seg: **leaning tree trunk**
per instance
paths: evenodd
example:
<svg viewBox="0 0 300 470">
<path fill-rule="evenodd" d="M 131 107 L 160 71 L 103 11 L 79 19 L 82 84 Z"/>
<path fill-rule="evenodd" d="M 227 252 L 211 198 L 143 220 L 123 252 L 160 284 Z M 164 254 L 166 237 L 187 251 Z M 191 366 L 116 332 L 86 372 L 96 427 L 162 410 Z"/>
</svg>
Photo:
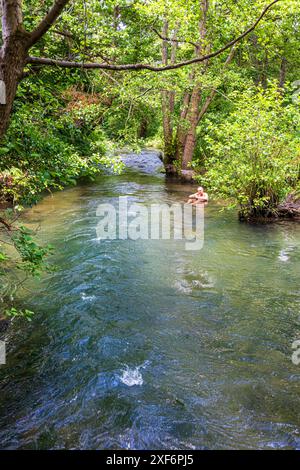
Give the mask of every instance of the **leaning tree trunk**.
<svg viewBox="0 0 300 470">
<path fill-rule="evenodd" d="M 26 39 L 23 34 L 19 33 L 10 37 L 8 41 L 3 45 L 0 51 L 0 80 L 5 84 L 2 88 L 3 94 L 2 92 L 0 107 L 0 140 L 2 139 L 8 127 L 12 110 L 13 103 L 15 98 L 18 84 L 22 76 L 24 67 L 26 62 L 27 52 L 25 45 L 26 43 Z"/>
<path fill-rule="evenodd" d="M 208 95 L 201 108 L 200 109 L 201 95 L 201 89 L 199 86 L 199 90 L 195 89 L 192 96 L 191 101 L 191 106 L 190 113 L 188 117 L 188 131 L 185 137 L 183 150 L 182 161 L 182 169 L 186 170 L 191 162 L 196 145 L 196 137 L 197 127 L 202 119 L 205 115 L 209 108 L 217 92 L 215 88 L 211 90 L 210 94 Z M 223 68 L 223 72 L 231 62 L 234 56 L 235 52 L 235 46 L 233 46 L 225 62 Z"/>
<path fill-rule="evenodd" d="M 174 150 L 176 162 L 181 162 L 182 160 L 183 153 L 186 137 L 187 132 L 186 119 L 189 108 L 191 98 L 191 94 L 189 92 L 185 92 L 183 99 L 183 103 L 178 124 L 175 142 L 175 148 Z M 190 78 L 190 82 L 193 78 L 193 74 Z"/>
<path fill-rule="evenodd" d="M 184 170 L 188 169 L 190 163 L 191 163 L 196 144 L 196 134 L 199 117 L 199 109 L 201 98 L 201 92 L 200 87 L 196 86 L 193 91 L 190 104 L 190 109 L 189 113 L 187 117 L 188 126 L 188 130 L 186 136 L 183 154 L 182 159 L 182 169 Z"/>
<path fill-rule="evenodd" d="M 175 102 L 175 92 L 172 90 L 164 89 L 162 92 L 162 109 L 163 121 L 164 143 L 164 160 L 167 172 L 172 167 L 174 159 L 173 130 L 173 125 L 172 121 L 174 112 Z M 163 25 L 162 60 L 163 65 L 168 65 L 169 61 L 169 51 L 168 40 L 169 25 L 167 20 L 165 20 Z M 178 44 L 176 41 L 177 32 L 177 28 L 173 31 L 170 59 L 170 63 L 171 65 L 175 64 Z"/>
<path fill-rule="evenodd" d="M 199 117 L 199 111 L 201 100 L 202 92 L 200 84 L 196 83 L 191 96 L 189 108 L 186 119 L 188 127 L 184 144 L 181 166 L 182 170 L 187 170 L 190 163 L 191 163 L 196 144 L 196 134 Z M 207 52 L 206 35 L 207 37 L 207 18 L 209 7 L 209 0 L 200 0 L 200 6 L 202 15 L 199 24 L 199 37 L 200 41 L 196 48 L 196 55 L 199 57 Z M 208 61 L 204 61 L 205 69 L 208 65 Z"/>
</svg>

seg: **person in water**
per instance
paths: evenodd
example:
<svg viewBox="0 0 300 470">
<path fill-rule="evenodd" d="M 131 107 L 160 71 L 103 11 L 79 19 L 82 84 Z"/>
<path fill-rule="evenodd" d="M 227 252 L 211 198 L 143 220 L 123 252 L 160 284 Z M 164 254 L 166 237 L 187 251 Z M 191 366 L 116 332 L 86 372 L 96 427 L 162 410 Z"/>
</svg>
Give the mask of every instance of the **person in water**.
<svg viewBox="0 0 300 470">
<path fill-rule="evenodd" d="M 198 187 L 197 193 L 193 194 L 189 196 L 188 204 L 193 204 L 204 203 L 208 202 L 208 194 L 204 192 L 204 191 L 203 187 Z"/>
</svg>

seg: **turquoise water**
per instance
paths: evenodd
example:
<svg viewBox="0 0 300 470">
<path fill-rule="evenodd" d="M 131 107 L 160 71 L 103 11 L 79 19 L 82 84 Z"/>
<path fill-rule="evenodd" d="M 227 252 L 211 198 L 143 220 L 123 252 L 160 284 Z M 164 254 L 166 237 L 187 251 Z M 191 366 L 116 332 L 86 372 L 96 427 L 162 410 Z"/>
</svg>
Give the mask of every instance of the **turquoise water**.
<svg viewBox="0 0 300 470">
<path fill-rule="evenodd" d="M 99 243 L 96 238 L 97 205 L 104 202 L 115 203 L 119 195 L 127 195 L 130 202 L 182 202 L 193 188 L 166 181 L 163 175 L 151 174 L 152 165 L 146 173 L 131 171 L 119 176 L 102 176 L 92 184 L 79 186 L 48 197 L 27 213 L 27 223 L 32 226 L 40 225 L 39 238 L 55 246 L 53 260 L 61 269 L 33 284 L 25 296 L 26 306 L 38 312 L 33 323 L 15 322 L 8 332 L 8 357 L 6 366 L 0 366 L 0 447 L 7 449 L 81 448 L 86 449 L 232 449 L 257 448 L 262 449 L 300 449 L 300 367 L 292 363 L 292 342 L 300 338 L 300 263 L 300 226 L 292 223 L 252 226 L 238 223 L 235 212 L 221 212 L 218 204 L 211 202 L 205 210 L 205 243 L 201 251 L 186 251 L 182 241 L 108 240 Z"/>
</svg>

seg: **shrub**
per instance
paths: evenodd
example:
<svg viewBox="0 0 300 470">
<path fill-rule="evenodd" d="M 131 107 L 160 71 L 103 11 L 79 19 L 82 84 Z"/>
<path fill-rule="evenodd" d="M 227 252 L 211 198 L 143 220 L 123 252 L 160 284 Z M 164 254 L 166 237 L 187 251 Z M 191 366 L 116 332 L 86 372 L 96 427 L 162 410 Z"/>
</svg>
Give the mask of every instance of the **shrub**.
<svg viewBox="0 0 300 470">
<path fill-rule="evenodd" d="M 268 89 L 251 89 L 244 93 L 226 122 L 218 126 L 210 124 L 209 129 L 209 134 L 206 139 L 210 153 L 206 166 L 207 172 L 203 179 L 212 193 L 219 197 L 231 199 L 231 207 L 238 205 L 241 218 L 247 218 L 263 216 L 273 216 L 279 203 L 296 187 L 299 180 L 300 146 L 300 136 L 299 131 L 300 117 L 299 108 L 292 103 L 285 102 L 284 98 L 277 90 L 276 86 L 271 85 Z"/>
</svg>

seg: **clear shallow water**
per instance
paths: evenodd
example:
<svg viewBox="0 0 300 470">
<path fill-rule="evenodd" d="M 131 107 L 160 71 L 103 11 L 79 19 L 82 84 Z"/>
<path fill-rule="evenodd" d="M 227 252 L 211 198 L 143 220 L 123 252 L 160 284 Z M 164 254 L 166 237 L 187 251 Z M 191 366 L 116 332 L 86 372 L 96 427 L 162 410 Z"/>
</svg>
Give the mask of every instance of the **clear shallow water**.
<svg viewBox="0 0 300 470">
<path fill-rule="evenodd" d="M 115 202 L 118 195 L 127 195 L 134 202 L 180 202 L 192 191 L 191 187 L 166 182 L 164 176 L 130 172 L 119 176 L 102 176 L 93 184 L 80 186 L 46 198 L 28 213 L 27 222 L 34 226 L 40 223 L 39 237 L 55 246 L 54 261 L 61 269 L 33 285 L 34 291 L 26 295 L 26 305 L 38 313 L 33 323 L 15 323 L 8 332 L 8 364 L 0 367 L 0 448 L 78 448 L 187 449 L 300 448 L 300 368 L 291 362 L 292 342 L 300 337 L 300 287 L 300 226 L 292 223 L 266 226 L 239 225 L 235 213 L 219 212 L 220 207 L 211 202 L 205 210 L 205 248 L 196 252 L 185 251 L 182 241 L 96 241 L 96 207 L 103 202 Z"/>
</svg>

